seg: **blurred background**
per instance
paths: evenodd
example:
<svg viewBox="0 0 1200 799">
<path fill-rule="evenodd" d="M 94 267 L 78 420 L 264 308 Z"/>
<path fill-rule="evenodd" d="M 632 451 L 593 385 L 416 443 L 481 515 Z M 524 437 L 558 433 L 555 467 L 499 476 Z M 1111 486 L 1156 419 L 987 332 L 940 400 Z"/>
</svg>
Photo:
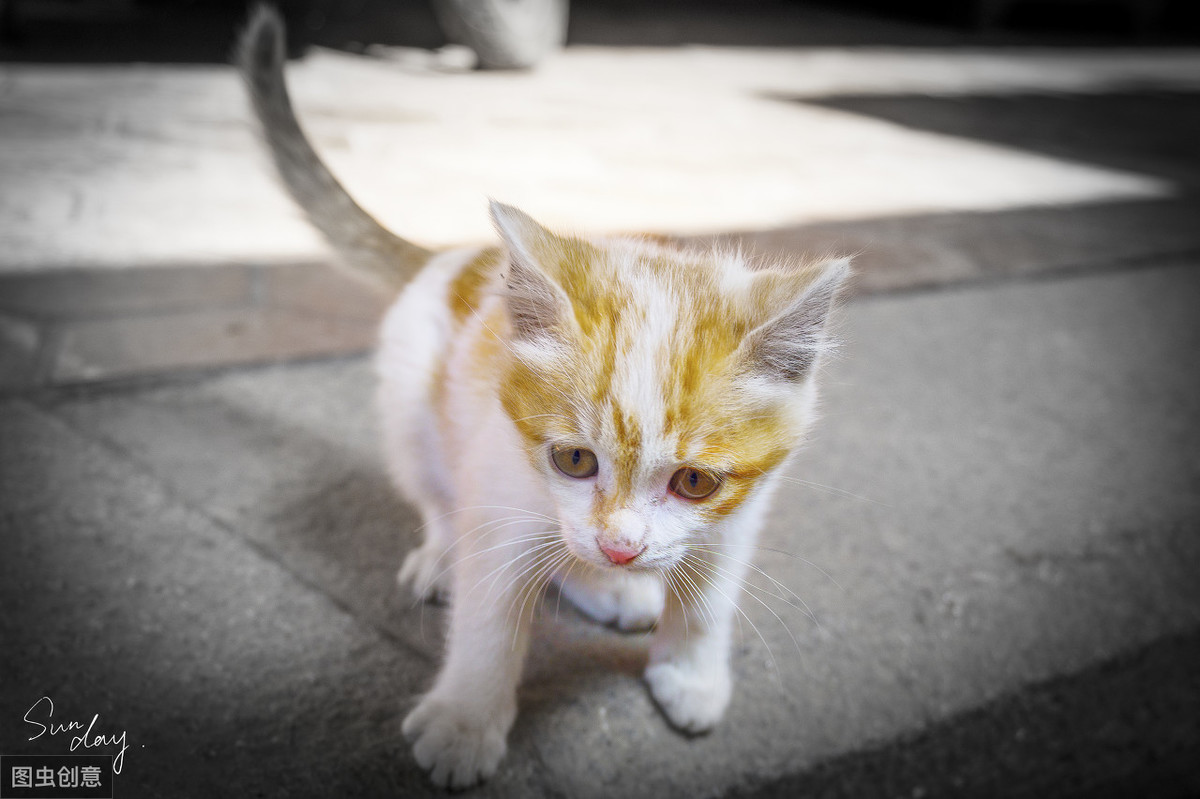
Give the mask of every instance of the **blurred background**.
<svg viewBox="0 0 1200 799">
<path fill-rule="evenodd" d="M 567 41 L 575 45 L 660 46 L 703 44 L 766 46 L 971 44 L 1084 46 L 1170 45 L 1196 41 L 1200 33 L 1200 13 L 1190 0 L 868 0 L 775 2 L 758 0 L 736 3 L 678 0 L 575 0 L 569 4 Z M 5 57 L 15 61 L 225 63 L 230 26 L 242 21 L 246 4 L 237 0 L 5 0 Z M 432 2 L 369 0 L 288 0 L 279 4 L 289 19 L 293 52 L 299 54 L 310 44 L 358 53 L 371 44 L 434 48 L 448 43 L 447 33 Z M 549 8 L 553 3 L 526 4 Z"/>
<path fill-rule="evenodd" d="M 854 253 L 858 276 L 841 325 L 846 346 L 827 374 L 824 419 L 778 500 L 757 564 L 773 578 L 746 587 L 746 623 L 733 657 L 739 685 L 728 721 L 710 736 L 688 740 L 669 731 L 638 682 L 646 640 L 593 628 L 563 606 L 542 620 L 508 757 L 487 796 L 1192 796 L 1200 794 L 1200 429 L 1200 278 L 1200 5 L 1190 0 L 881 0 L 737 2 L 311 0 L 286 4 L 293 103 L 314 144 L 358 201 L 403 236 L 437 248 L 492 241 L 485 198 L 506 200 L 565 232 L 659 234 L 687 244 L 740 246 L 757 260 Z M 437 666 L 444 610 L 412 607 L 393 579 L 418 523 L 390 490 L 378 458 L 369 357 L 387 298 L 349 279 L 273 178 L 228 57 L 246 5 L 234 0 L 0 0 L 0 607 L 0 754 L 59 754 L 64 740 L 30 741 L 23 715 L 45 694 L 63 719 L 99 717 L 132 741 L 117 795 L 434 796 L 399 734 L 399 718 Z M 480 8 L 516 19 L 533 7 L 552 19 L 534 35 L 499 34 Z"/>
</svg>

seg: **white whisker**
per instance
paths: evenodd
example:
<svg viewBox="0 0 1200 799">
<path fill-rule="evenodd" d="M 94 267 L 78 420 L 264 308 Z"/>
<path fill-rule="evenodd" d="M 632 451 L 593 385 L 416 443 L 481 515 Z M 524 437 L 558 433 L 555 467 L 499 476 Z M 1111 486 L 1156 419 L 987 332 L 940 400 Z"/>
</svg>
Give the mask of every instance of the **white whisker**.
<svg viewBox="0 0 1200 799">
<path fill-rule="evenodd" d="M 684 561 L 681 561 L 681 565 L 687 565 L 693 573 L 689 574 L 682 570 L 677 574 L 688 589 L 689 596 L 699 612 L 699 620 L 711 628 L 716 625 L 716 617 L 710 603 L 702 590 L 693 578 L 701 576 L 696 574 L 685 556 Z M 685 608 L 685 622 L 687 617 Z"/>
<path fill-rule="evenodd" d="M 777 598 L 791 606 L 805 613 L 820 630 L 820 623 L 806 601 L 793 590 L 753 563 L 736 558 L 724 553 L 717 552 L 697 547 L 699 551 L 707 551 L 714 556 L 721 557 L 748 568 L 765 578 L 783 593 L 779 594 L 767 590 L 741 577 L 745 584 L 755 588 L 770 596 Z M 799 606 L 789 600 L 788 594 L 801 604 Z M 718 568 L 723 568 L 714 563 L 713 565 Z"/>
<path fill-rule="evenodd" d="M 457 508 L 427 520 L 413 531 L 420 532 L 433 523 L 464 512 L 478 510 L 507 510 L 538 517 L 553 523 L 558 523 L 557 519 L 536 511 L 518 507 L 502 505 L 471 505 Z"/>
<path fill-rule="evenodd" d="M 711 551 L 715 549 L 724 548 L 738 549 L 751 548 L 783 555 L 796 560 L 810 566 L 832 582 L 838 588 L 844 590 L 834 577 L 815 563 L 796 554 L 781 549 L 754 544 L 726 544 L 709 542 L 691 545 L 691 549 L 706 549 Z M 725 553 L 719 553 L 733 560 L 733 557 Z"/>
<path fill-rule="evenodd" d="M 553 539 L 557 538 L 557 531 L 545 531 L 545 532 L 529 534 L 505 541 L 480 550 L 473 550 L 452 562 L 438 572 L 431 582 L 435 583 L 442 577 L 463 563 L 477 557 L 508 547 Z M 435 566 L 450 550 L 449 549 L 433 562 Z"/>
<path fill-rule="evenodd" d="M 799 644 L 790 628 L 780 615 L 763 600 L 751 591 L 746 590 L 747 586 L 758 588 L 743 578 L 713 563 L 704 562 L 706 566 L 718 573 L 729 577 L 738 580 L 745 594 L 753 598 L 769 612 L 770 612 L 785 630 L 791 639 L 796 649 L 797 653 L 801 652 Z M 786 598 L 773 594 L 769 595 L 787 602 Z M 809 616 L 820 629 L 820 625 L 809 612 Z"/>
<path fill-rule="evenodd" d="M 782 690 L 782 678 L 775 655 L 769 644 L 759 629 L 744 611 L 738 605 L 735 600 L 719 587 L 714 579 L 697 571 L 696 575 L 706 582 L 708 586 L 724 597 L 741 617 L 745 619 L 758 636 L 766 649 L 771 661 L 780 689 Z M 685 560 L 695 556 L 685 555 Z"/>
<path fill-rule="evenodd" d="M 778 479 L 790 483 L 819 490 L 833 495 L 865 502 L 891 509 L 896 509 L 891 504 L 835 487 L 821 484 L 799 478 L 781 474 Z"/>
<path fill-rule="evenodd" d="M 683 594 L 680 587 L 676 582 L 677 575 L 674 575 L 674 568 L 663 573 L 668 586 L 682 612 L 685 630 L 685 641 L 689 640 L 689 624 Z"/>
<path fill-rule="evenodd" d="M 520 608 L 518 612 L 514 629 L 512 647 L 516 646 L 522 620 L 525 614 L 525 609 L 530 600 L 534 600 L 530 608 L 530 621 L 532 625 L 533 614 L 536 610 L 537 600 L 535 599 L 549 582 L 548 575 L 561 565 L 571 553 L 565 551 L 558 553 L 552 552 L 542 559 L 544 565 L 527 579 L 524 587 L 520 592 L 518 596 L 521 600 Z M 506 624 L 511 611 L 511 606 L 505 617 Z"/>
<path fill-rule="evenodd" d="M 547 549 L 552 548 L 561 542 L 555 540 L 550 540 L 521 551 L 499 565 L 478 580 L 472 590 L 491 576 L 492 580 L 484 597 L 484 602 L 488 601 L 504 573 L 510 566 L 517 564 L 519 568 L 522 560 L 534 555 L 534 563 Z M 513 585 L 528 569 L 528 565 L 505 583 L 500 593 L 501 597 L 505 596 L 511 589 Z"/>
<path fill-rule="evenodd" d="M 558 593 L 555 610 L 555 619 L 557 622 L 559 615 L 559 611 L 564 587 L 571 572 L 579 562 L 577 558 L 572 558 L 567 570 L 558 581 Z"/>
</svg>

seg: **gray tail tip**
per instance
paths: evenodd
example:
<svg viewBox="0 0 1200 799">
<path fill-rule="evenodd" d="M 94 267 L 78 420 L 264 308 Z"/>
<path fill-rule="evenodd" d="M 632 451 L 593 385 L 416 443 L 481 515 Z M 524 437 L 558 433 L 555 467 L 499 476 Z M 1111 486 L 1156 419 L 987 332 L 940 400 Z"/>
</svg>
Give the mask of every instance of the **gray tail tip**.
<svg viewBox="0 0 1200 799">
<path fill-rule="evenodd" d="M 244 71 L 253 74 L 274 68 L 284 60 L 286 52 L 285 33 L 285 23 L 276 5 L 268 2 L 259 2 L 252 4 L 238 43 L 235 59 Z"/>
</svg>

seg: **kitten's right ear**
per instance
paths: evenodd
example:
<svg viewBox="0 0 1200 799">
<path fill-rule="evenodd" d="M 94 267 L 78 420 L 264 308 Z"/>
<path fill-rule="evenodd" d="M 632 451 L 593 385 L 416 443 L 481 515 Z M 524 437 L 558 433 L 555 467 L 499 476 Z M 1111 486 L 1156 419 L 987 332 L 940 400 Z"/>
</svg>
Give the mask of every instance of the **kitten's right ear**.
<svg viewBox="0 0 1200 799">
<path fill-rule="evenodd" d="M 540 344 L 562 344 L 561 327 L 569 320 L 570 302 L 565 293 L 546 273 L 539 264 L 539 256 L 556 250 L 556 237 L 519 209 L 492 200 L 490 204 L 491 217 L 509 252 L 509 262 L 503 276 L 506 287 L 505 299 L 516 337 L 521 341 Z"/>
</svg>

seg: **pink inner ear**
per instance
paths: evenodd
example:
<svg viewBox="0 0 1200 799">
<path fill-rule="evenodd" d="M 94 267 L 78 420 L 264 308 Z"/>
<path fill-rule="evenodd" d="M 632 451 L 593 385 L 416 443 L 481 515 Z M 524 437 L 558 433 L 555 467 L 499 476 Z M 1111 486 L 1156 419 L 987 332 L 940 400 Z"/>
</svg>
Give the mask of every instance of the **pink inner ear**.
<svg viewBox="0 0 1200 799">
<path fill-rule="evenodd" d="M 568 302 L 560 290 L 534 265 L 525 260 L 513 251 L 505 276 L 506 293 L 505 298 L 515 333 L 519 339 L 533 340 L 551 335 L 554 328 L 563 321 L 569 308 Z"/>
</svg>

